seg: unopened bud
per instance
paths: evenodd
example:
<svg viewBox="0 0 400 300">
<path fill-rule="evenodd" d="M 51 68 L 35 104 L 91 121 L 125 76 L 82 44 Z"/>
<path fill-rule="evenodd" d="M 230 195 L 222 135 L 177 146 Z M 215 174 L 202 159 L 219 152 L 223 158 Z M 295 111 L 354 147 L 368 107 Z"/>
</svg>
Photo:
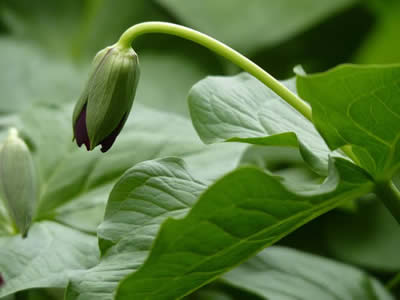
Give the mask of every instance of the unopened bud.
<svg viewBox="0 0 400 300">
<path fill-rule="evenodd" d="M 10 130 L 8 137 L 0 149 L 0 193 L 11 218 L 20 232 L 25 238 L 31 224 L 36 207 L 38 196 L 38 191 L 37 176 L 31 154 L 26 144 L 18 135 L 18 131 L 14 128 Z"/>
<path fill-rule="evenodd" d="M 98 53 L 94 59 L 92 66 L 92 72 L 85 88 L 75 108 L 73 116 L 73 124 L 74 136 L 78 146 L 85 145 L 87 150 L 91 150 L 98 145 L 102 146 L 101 151 L 105 152 L 110 149 L 116 138 L 122 129 L 127 119 L 132 106 L 140 73 L 139 68 L 139 64 L 137 55 L 132 48 L 125 49 L 116 44 L 106 48 Z"/>
</svg>

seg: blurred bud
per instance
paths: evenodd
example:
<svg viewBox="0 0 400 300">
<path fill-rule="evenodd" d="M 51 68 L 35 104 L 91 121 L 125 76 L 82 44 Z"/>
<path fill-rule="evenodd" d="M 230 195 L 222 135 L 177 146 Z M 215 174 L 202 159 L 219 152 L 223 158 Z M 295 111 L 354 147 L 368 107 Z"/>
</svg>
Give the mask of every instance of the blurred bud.
<svg viewBox="0 0 400 300">
<path fill-rule="evenodd" d="M 137 55 L 132 48 L 127 49 L 114 45 L 104 49 L 97 54 L 93 61 L 91 74 L 84 90 L 78 102 L 75 107 L 73 115 L 73 123 L 74 137 L 79 147 L 84 144 L 88 150 L 93 150 L 98 144 L 102 146 L 101 151 L 105 152 L 110 149 L 125 123 L 127 119 L 132 106 L 140 73 L 139 68 L 139 64 Z"/>
<path fill-rule="evenodd" d="M 26 236 L 32 221 L 36 207 L 38 196 L 38 188 L 35 168 L 31 154 L 25 142 L 19 137 L 16 129 L 11 128 L 8 137 L 0 149 L 0 192 L 10 216 L 18 229 L 24 237 Z"/>
</svg>

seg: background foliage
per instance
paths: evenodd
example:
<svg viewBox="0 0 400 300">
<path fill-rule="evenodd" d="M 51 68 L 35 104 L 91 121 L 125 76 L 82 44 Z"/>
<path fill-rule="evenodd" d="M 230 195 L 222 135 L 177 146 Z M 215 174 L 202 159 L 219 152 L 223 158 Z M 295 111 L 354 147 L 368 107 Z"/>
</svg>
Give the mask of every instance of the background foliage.
<svg viewBox="0 0 400 300">
<path fill-rule="evenodd" d="M 229 63 L 197 46 L 177 38 L 154 35 L 140 38 L 134 46 L 140 57 L 142 75 L 133 111 L 124 130 L 113 149 L 106 156 L 97 152 L 87 153 L 71 143 L 71 121 L 72 107 L 84 84 L 91 59 L 97 51 L 113 43 L 126 28 L 136 23 L 149 20 L 170 21 L 189 26 L 209 34 L 241 51 L 281 80 L 293 77 L 293 67 L 301 64 L 308 73 L 323 71 L 344 62 L 367 64 L 400 62 L 400 41 L 397 37 L 400 26 L 400 5 L 396 0 L 307 0 L 295 1 L 254 0 L 245 5 L 241 0 L 198 1 L 194 0 L 116 0 L 63 0 L 57 1 L 1 0 L 0 5 L 0 139 L 4 137 L 9 126 L 18 126 L 34 154 L 41 182 L 41 198 L 36 221 L 27 240 L 9 234 L 5 225 L 7 218 L 0 205 L 0 271 L 8 284 L 0 290 L 0 299 L 64 299 L 126 299 L 134 293 L 140 299 L 170 299 L 183 296 L 204 284 L 210 283 L 187 297 L 191 299 L 391 299 L 400 293 L 394 287 L 390 293 L 383 286 L 400 271 L 400 228 L 373 195 L 357 198 L 370 188 L 369 180 L 360 170 L 348 166 L 338 153 L 331 152 L 313 127 L 291 111 L 270 92 Z M 330 200 L 339 198 L 351 200 L 295 231 L 300 225 L 338 205 Z M 236 268 L 231 269 L 256 252 L 279 240 L 278 245 L 268 248 Z M 283 210 L 276 202 L 283 192 L 289 200 Z M 306 213 L 309 218 L 292 218 L 298 212 Z M 237 143 L 203 144 L 231 140 L 232 136 Z M 242 211 L 225 209 L 231 202 Z M 273 109 L 287 117 L 276 120 Z M 147 294 L 155 286 L 159 286 L 158 294 Z M 246 194 L 247 184 L 252 185 L 253 194 Z M 251 227 L 239 220 L 254 220 Z M 219 102 L 213 102 L 210 94 L 219 96 Z M 338 157 L 334 162 L 328 160 L 328 154 Z M 317 191 L 326 176 L 330 179 Z M 256 120 L 251 117 L 260 112 L 261 117 Z M 204 78 L 209 75 L 232 76 Z M 345 179 L 338 184 L 338 174 Z M 294 89 L 293 82 L 287 81 L 287 85 Z"/>
</svg>

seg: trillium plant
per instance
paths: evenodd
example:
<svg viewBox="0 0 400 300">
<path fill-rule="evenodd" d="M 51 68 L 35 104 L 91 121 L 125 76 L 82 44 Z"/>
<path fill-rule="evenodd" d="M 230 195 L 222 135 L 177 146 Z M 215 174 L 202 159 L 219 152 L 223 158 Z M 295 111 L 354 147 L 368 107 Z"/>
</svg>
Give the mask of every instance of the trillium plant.
<svg viewBox="0 0 400 300">
<path fill-rule="evenodd" d="M 212 37 L 184 26 L 163 22 L 146 22 L 135 25 L 124 32 L 116 43 L 98 52 L 93 61 L 89 78 L 73 111 L 72 121 L 73 137 L 77 145 L 91 151 L 98 147 L 105 153 L 77 151 L 70 169 L 85 168 L 66 180 L 85 182 L 76 191 L 60 185 L 58 192 L 52 192 L 50 183 L 39 185 L 41 170 L 35 163 L 36 147 L 29 132 L 11 128 L 0 149 L 0 190 L 5 209 L 0 213 L 0 223 L 9 236 L 7 243 L 0 240 L 0 255 L 11 260 L 15 266 L 6 268 L 0 257 L 0 298 L 31 288 L 65 288 L 65 300 L 123 300 L 131 299 L 164 300 L 201 296 L 201 288 L 209 284 L 216 291 L 223 286 L 253 293 L 260 299 L 393 299 L 389 291 L 400 279 L 395 277 L 386 288 L 378 280 L 354 267 L 281 246 L 269 247 L 316 218 L 332 210 L 348 210 L 369 198 L 379 199 L 394 219 L 400 224 L 400 193 L 396 185 L 400 167 L 400 65 L 378 66 L 342 65 L 323 73 L 307 75 L 300 67 L 295 68 L 296 77 L 280 82 L 245 56 Z M 101 185 L 109 179 L 98 174 L 112 164 L 117 168 L 123 159 L 141 147 L 139 138 L 124 148 L 124 143 L 141 125 L 129 126 L 128 118 L 139 121 L 143 115 L 158 122 L 149 131 L 164 133 L 165 128 L 173 126 L 174 135 L 186 138 L 185 127 L 179 118 L 166 119 L 157 112 L 147 111 L 133 103 L 140 81 L 140 55 L 133 50 L 137 38 L 148 34 L 166 34 L 189 40 L 212 51 L 242 69 L 244 73 L 228 77 L 210 76 L 195 84 L 189 92 L 188 101 L 192 124 L 212 159 L 194 163 L 168 153 L 163 157 L 136 163 L 106 190 Z M 60 207 L 70 194 L 94 210 L 97 206 L 90 189 L 109 195 L 104 216 L 97 228 L 95 241 L 88 242 L 85 236 L 91 234 L 84 224 L 64 218 L 75 206 Z M 62 237 L 59 243 L 33 254 L 26 254 L 34 243 L 51 244 L 56 237 Z M 241 152 L 240 162 L 234 161 L 225 147 Z M 176 141 L 161 140 L 166 144 L 174 144 L 175 154 L 183 151 Z M 209 177 L 195 168 L 216 171 Z M 78 229 L 79 233 L 62 229 L 66 224 Z M 198 153 L 199 149 L 193 148 L 187 152 Z M 48 195 L 58 200 L 47 201 Z M 154 140 L 154 152 L 159 151 Z"/>
</svg>

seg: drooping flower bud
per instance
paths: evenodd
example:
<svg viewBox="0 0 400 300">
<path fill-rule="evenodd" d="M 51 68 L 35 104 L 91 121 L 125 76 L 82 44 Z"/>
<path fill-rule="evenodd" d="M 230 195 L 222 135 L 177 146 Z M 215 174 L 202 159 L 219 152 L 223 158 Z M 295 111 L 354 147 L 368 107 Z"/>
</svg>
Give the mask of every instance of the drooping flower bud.
<svg viewBox="0 0 400 300">
<path fill-rule="evenodd" d="M 79 147 L 84 144 L 88 150 L 93 150 L 98 144 L 102 146 L 101 151 L 105 152 L 109 150 L 120 132 L 127 119 L 132 106 L 140 74 L 138 57 L 132 48 L 127 49 L 123 48 L 116 44 L 106 48 L 98 53 L 94 59 L 92 65 L 92 71 L 85 88 L 78 102 L 75 107 L 73 115 L 73 123 L 74 137 Z"/>
<path fill-rule="evenodd" d="M 8 137 L 0 149 L 0 193 L 11 218 L 14 222 L 17 228 L 24 237 L 26 236 L 32 221 L 36 207 L 38 198 L 38 187 L 37 176 L 31 154 L 25 142 L 19 137 L 16 128 L 11 128 Z"/>
</svg>

